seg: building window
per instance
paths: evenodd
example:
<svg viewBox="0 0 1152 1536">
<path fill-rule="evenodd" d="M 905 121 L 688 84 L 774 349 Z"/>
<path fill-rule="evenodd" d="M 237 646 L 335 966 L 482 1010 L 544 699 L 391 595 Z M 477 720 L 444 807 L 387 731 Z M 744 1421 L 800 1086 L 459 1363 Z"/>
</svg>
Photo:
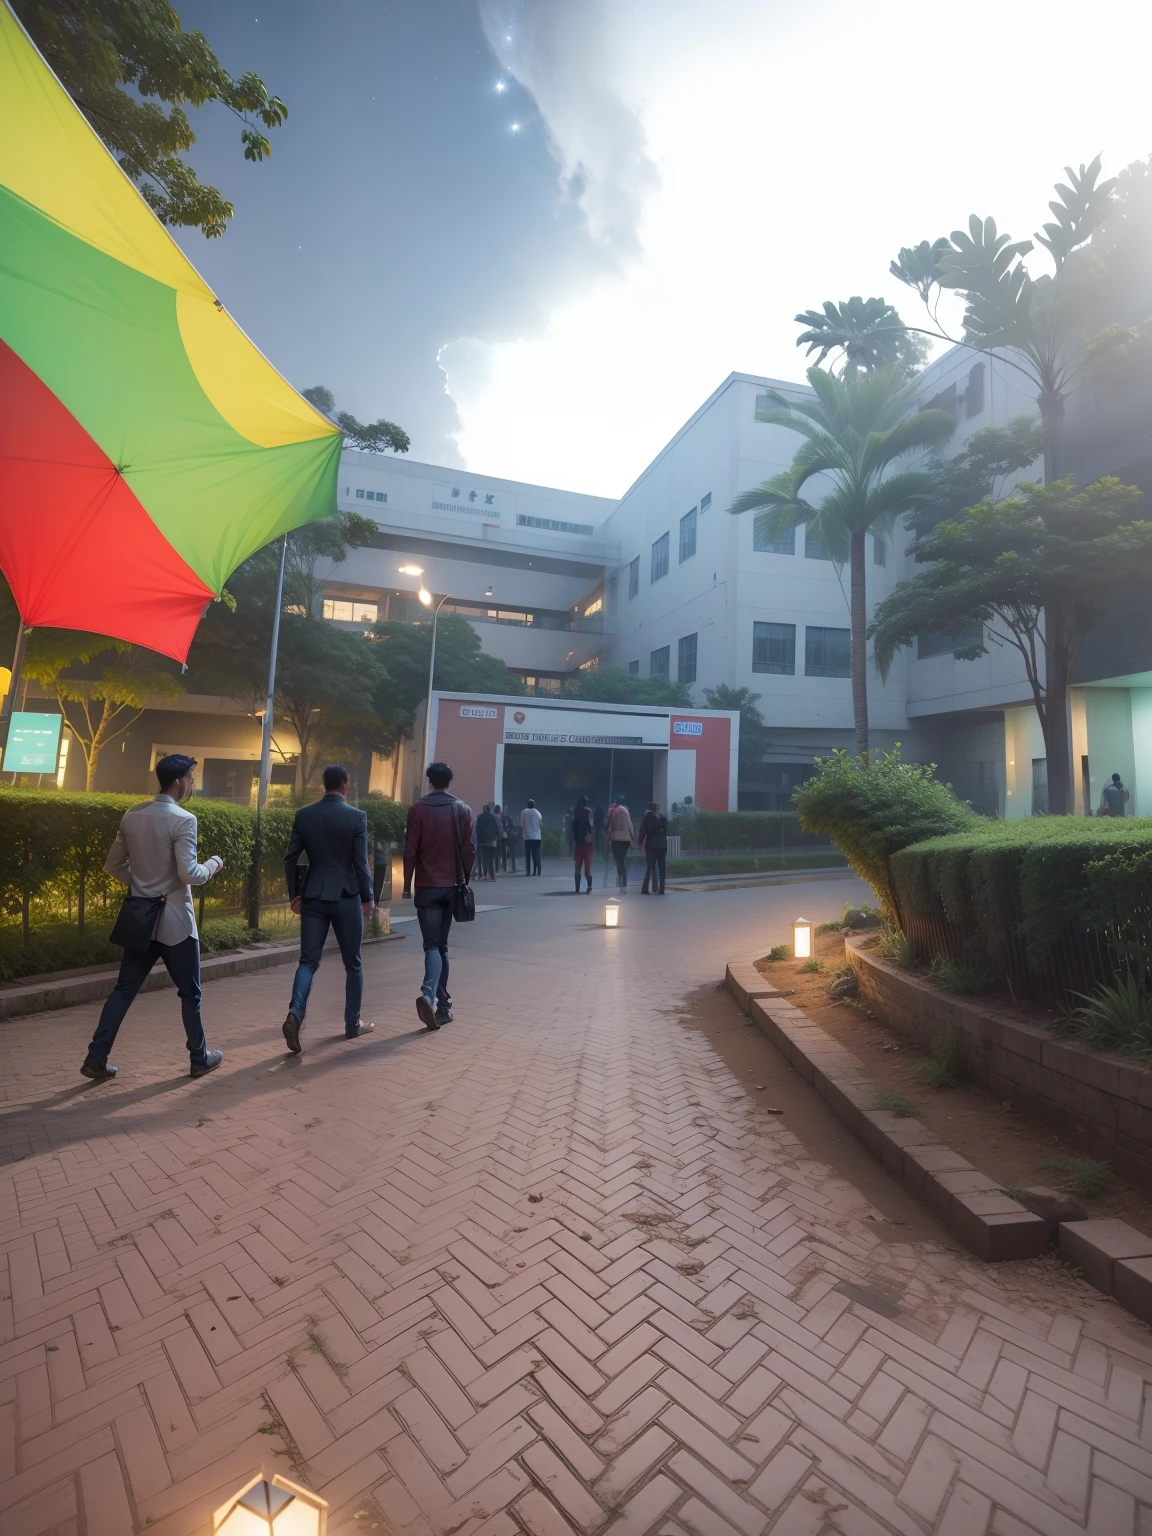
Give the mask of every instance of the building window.
<svg viewBox="0 0 1152 1536">
<path fill-rule="evenodd" d="M 651 551 L 651 567 L 650 582 L 655 583 L 667 575 L 669 568 L 669 534 L 667 532 L 652 544 Z"/>
<path fill-rule="evenodd" d="M 985 397 L 985 364 L 977 363 L 969 371 L 967 388 L 965 397 L 966 405 L 966 417 L 970 419 L 982 413 L 984 409 Z"/>
<path fill-rule="evenodd" d="M 873 536 L 873 562 L 875 566 L 884 567 L 886 564 L 886 545 L 883 539 Z"/>
<path fill-rule="evenodd" d="M 679 564 L 696 555 L 697 539 L 697 510 L 694 506 L 679 522 Z"/>
<path fill-rule="evenodd" d="M 957 391 L 956 384 L 952 383 L 945 389 L 921 405 L 918 409 L 925 410 L 943 410 L 955 415 L 957 404 Z"/>
<path fill-rule="evenodd" d="M 690 684 L 696 682 L 697 672 L 697 634 L 681 637 L 678 642 L 678 682 L 686 684 Z"/>
<path fill-rule="evenodd" d="M 559 520 L 547 519 L 518 514 L 516 520 L 517 526 L 534 528 L 586 536 L 591 536 L 594 532 L 594 526 Z"/>
<path fill-rule="evenodd" d="M 830 561 L 832 557 L 825 540 L 809 525 L 805 527 L 805 547 L 804 552 L 805 558 Z"/>
<path fill-rule="evenodd" d="M 983 624 L 979 622 L 951 630 L 933 630 L 922 632 L 917 636 L 917 659 L 924 659 L 941 655 L 951 655 L 954 651 L 981 644 L 983 640 Z"/>
<path fill-rule="evenodd" d="M 850 631 L 845 628 L 831 628 L 807 626 L 806 634 L 805 676 L 845 678 L 850 677 Z"/>
<path fill-rule="evenodd" d="M 324 619 L 337 622 L 377 623 L 378 605 L 371 602 L 324 599 L 322 605 L 322 615 Z"/>
<path fill-rule="evenodd" d="M 638 596 L 640 556 L 636 556 L 628 565 L 628 583 L 627 596 L 629 600 Z"/>
<path fill-rule="evenodd" d="M 795 648 L 796 626 L 792 624 L 765 622 L 753 622 L 752 672 L 795 675 Z"/>
<path fill-rule="evenodd" d="M 701 497 L 699 505 L 699 510 L 701 514 L 705 513 L 710 507 L 712 500 L 712 493 L 708 492 Z"/>
<path fill-rule="evenodd" d="M 365 491 L 361 488 L 356 490 L 355 494 L 357 499 L 365 499 Z"/>
<path fill-rule="evenodd" d="M 640 666 L 639 659 L 628 661 L 627 670 L 630 675 L 638 675 Z"/>
<path fill-rule="evenodd" d="M 670 647 L 666 645 L 658 649 L 654 650 L 650 653 L 650 668 L 649 675 L 654 678 L 668 679 L 670 668 Z"/>
<path fill-rule="evenodd" d="M 769 537 L 767 531 L 761 527 L 759 518 L 753 520 L 753 552 L 764 552 L 788 555 L 795 555 L 796 543 L 795 529 L 790 530 L 775 541 Z"/>
</svg>

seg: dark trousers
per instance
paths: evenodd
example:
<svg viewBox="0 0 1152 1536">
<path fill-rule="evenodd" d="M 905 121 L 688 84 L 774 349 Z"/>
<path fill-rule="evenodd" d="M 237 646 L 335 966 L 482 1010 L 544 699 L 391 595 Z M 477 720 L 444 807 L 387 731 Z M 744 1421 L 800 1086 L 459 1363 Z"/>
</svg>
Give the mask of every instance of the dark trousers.
<svg viewBox="0 0 1152 1536">
<path fill-rule="evenodd" d="M 586 877 L 589 891 L 592 886 L 592 867 L 593 849 L 591 844 L 584 843 L 575 845 L 575 890 L 579 891 L 582 870 Z"/>
<path fill-rule="evenodd" d="M 497 849 L 496 845 L 480 845 L 479 850 L 482 877 L 488 877 L 495 878 L 496 870 Z"/>
<path fill-rule="evenodd" d="M 517 851 L 517 841 L 510 838 L 505 845 L 507 857 L 511 862 L 511 868 L 512 872 L 516 872 Z"/>
<path fill-rule="evenodd" d="M 650 847 L 646 842 L 646 869 L 642 885 L 642 893 L 648 893 L 650 882 L 653 890 L 659 893 L 664 893 L 666 874 L 666 845 L 656 848 Z"/>
<path fill-rule="evenodd" d="M 612 854 L 616 864 L 617 876 L 617 886 L 627 887 L 627 871 L 626 860 L 631 845 L 628 840 L 614 840 L 611 843 Z"/>
<path fill-rule="evenodd" d="M 205 1061 L 207 1050 L 200 1009 L 201 992 L 200 979 L 199 944 L 196 938 L 190 937 L 172 946 L 153 941 L 146 951 L 124 950 L 116 985 L 104 1004 L 88 1053 L 89 1059 L 102 1067 L 106 1065 L 120 1025 L 137 993 L 158 959 L 162 960 L 177 990 L 191 1063 L 198 1065 Z"/>
<path fill-rule="evenodd" d="M 525 839 L 525 874 L 530 875 L 541 875 L 541 849 L 542 839 Z"/>
<path fill-rule="evenodd" d="M 452 904 L 454 887 L 418 887 L 415 893 L 415 906 L 423 944 L 425 972 L 421 990 L 430 1003 L 434 1001 L 437 1009 L 447 1011 L 451 1001 L 448 991 L 449 961 L 447 943 L 452 921 Z"/>
<path fill-rule="evenodd" d="M 322 952 L 330 928 L 334 931 L 346 972 L 345 1025 L 347 1033 L 354 1033 L 359 1025 L 363 988 L 361 949 L 363 918 L 359 896 L 342 896 L 333 901 L 305 897 L 301 914 L 300 959 L 293 983 L 290 1011 L 303 1023 L 314 975 L 321 962 Z"/>
</svg>

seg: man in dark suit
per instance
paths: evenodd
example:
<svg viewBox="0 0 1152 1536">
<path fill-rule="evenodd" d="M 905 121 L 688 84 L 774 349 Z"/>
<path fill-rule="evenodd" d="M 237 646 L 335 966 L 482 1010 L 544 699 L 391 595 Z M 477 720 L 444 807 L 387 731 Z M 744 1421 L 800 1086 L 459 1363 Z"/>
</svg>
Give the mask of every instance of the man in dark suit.
<svg viewBox="0 0 1152 1536">
<path fill-rule="evenodd" d="M 298 810 L 283 861 L 292 908 L 301 918 L 301 952 L 283 1032 L 290 1053 L 301 1053 L 300 1037 L 313 978 L 330 928 L 334 930 L 346 972 L 345 1037 L 351 1040 L 374 1029 L 374 1025 L 359 1019 L 363 987 L 361 956 L 363 921 L 373 914 L 373 894 L 367 859 L 367 819 L 364 811 L 348 806 L 349 774 L 343 766 L 335 763 L 323 771 L 324 799 Z M 300 891 L 298 865 L 302 852 L 309 860 Z"/>
</svg>

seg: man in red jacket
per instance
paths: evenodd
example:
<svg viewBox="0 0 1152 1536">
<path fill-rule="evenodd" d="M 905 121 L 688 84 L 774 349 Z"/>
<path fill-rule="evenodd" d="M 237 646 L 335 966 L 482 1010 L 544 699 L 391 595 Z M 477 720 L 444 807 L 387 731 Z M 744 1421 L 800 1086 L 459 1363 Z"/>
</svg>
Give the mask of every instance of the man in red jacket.
<svg viewBox="0 0 1152 1536">
<path fill-rule="evenodd" d="M 458 880 L 469 882 L 476 855 L 475 825 L 470 808 L 447 791 L 454 775 L 447 763 L 434 762 L 425 769 L 431 791 L 409 808 L 404 853 L 404 898 L 409 898 L 415 884 L 415 905 L 423 942 L 425 966 L 424 980 L 416 1004 L 417 1013 L 427 1029 L 434 1030 L 452 1020 L 451 1001 L 447 988 L 449 969 L 447 942 L 452 920 L 452 896 Z"/>
</svg>

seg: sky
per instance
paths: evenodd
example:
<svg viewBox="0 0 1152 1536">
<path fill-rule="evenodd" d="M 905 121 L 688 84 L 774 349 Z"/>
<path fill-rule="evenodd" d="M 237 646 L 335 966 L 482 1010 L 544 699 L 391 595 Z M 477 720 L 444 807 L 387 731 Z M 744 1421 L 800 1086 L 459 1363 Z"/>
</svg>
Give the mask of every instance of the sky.
<svg viewBox="0 0 1152 1536">
<path fill-rule="evenodd" d="M 194 163 L 238 208 L 225 238 L 178 237 L 235 317 L 295 386 L 325 383 L 354 415 L 395 419 L 412 435 L 412 458 L 594 494 L 617 497 L 731 370 L 798 380 L 805 365 L 794 314 L 856 293 L 886 297 L 913 323 L 920 300 L 887 274 L 897 250 L 989 214 L 1017 239 L 1038 228 L 1063 167 L 1102 154 L 1106 173 L 1152 154 L 1152 124 L 1138 68 L 1152 38 L 1147 8 L 1130 0 L 1100 0 L 1090 8 L 1055 0 L 1040 9 L 1011 0 L 916 8 L 890 0 L 322 0 L 175 0 L 184 26 L 201 28 L 233 74 L 252 68 L 290 107 L 269 161 L 254 167 L 241 159 L 238 124 L 219 108 L 197 113 Z"/>
</svg>

